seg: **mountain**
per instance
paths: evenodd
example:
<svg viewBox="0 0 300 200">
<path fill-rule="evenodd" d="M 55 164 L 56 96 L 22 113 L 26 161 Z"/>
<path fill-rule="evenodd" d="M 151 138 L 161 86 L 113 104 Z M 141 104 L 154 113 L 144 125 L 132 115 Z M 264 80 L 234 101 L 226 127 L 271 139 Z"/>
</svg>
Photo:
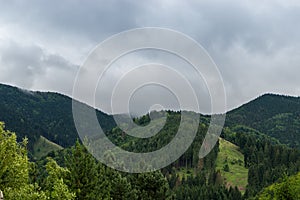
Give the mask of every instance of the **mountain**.
<svg viewBox="0 0 300 200">
<path fill-rule="evenodd" d="M 63 147 L 67 147 L 73 145 L 78 137 L 73 120 L 72 111 L 72 99 L 62 94 L 49 92 L 37 92 L 29 91 L 6 85 L 0 83 L 0 121 L 5 121 L 7 129 L 17 133 L 19 139 L 26 137 L 30 138 L 29 149 L 33 149 L 34 143 L 42 136 L 51 141 Z M 238 108 L 228 112 L 225 124 L 233 130 L 238 129 L 243 126 L 256 132 L 265 134 L 279 140 L 281 143 L 300 148 L 300 98 L 270 94 L 266 94 L 261 96 L 254 100 Z M 96 112 L 101 126 L 106 130 L 111 130 L 115 125 L 113 117 L 98 110 Z"/>
<path fill-rule="evenodd" d="M 6 85 L 0 84 L 0 121 L 4 121 L 7 129 L 17 133 L 18 138 L 21 139 L 26 136 L 29 140 L 28 148 L 33 151 L 33 146 L 40 138 L 42 136 L 51 141 L 63 147 L 68 147 L 74 145 L 78 137 L 78 135 L 74 123 L 72 113 L 72 100 L 71 98 L 61 94 L 49 92 L 36 92 L 19 89 L 19 88 Z M 105 130 L 109 130 L 115 126 L 112 116 L 106 114 L 100 111 L 96 111 L 98 119 L 101 125 Z"/>
<path fill-rule="evenodd" d="M 218 197 L 222 199 L 244 199 L 254 197 L 264 188 L 272 184 L 285 175 L 293 175 L 300 171 L 300 149 L 290 147 L 299 145 L 299 98 L 268 94 L 260 97 L 228 113 L 225 127 L 222 132 L 222 136 L 209 154 L 201 160 L 198 155 L 209 125 L 209 116 L 201 116 L 200 124 L 194 141 L 184 154 L 174 162 L 161 170 L 163 176 L 161 180 L 168 183 L 172 195 L 179 199 L 214 199 Z M 6 129 L 17 133 L 19 141 L 27 135 L 29 142 L 29 149 L 36 164 L 47 162 L 46 154 L 54 159 L 63 166 L 69 166 L 70 170 L 78 171 L 79 176 L 83 175 L 76 162 L 71 165 L 65 162 L 66 155 L 70 156 L 72 148 L 76 154 L 73 160 L 77 158 L 78 152 L 74 150 L 74 144 L 78 137 L 73 121 L 72 108 L 72 98 L 56 93 L 44 92 L 34 92 L 0 84 L 0 121 L 6 122 Z M 109 139 L 118 146 L 126 150 L 134 152 L 148 152 L 164 147 L 173 139 L 177 132 L 181 118 L 181 112 L 167 111 L 167 118 L 163 128 L 156 134 L 149 138 L 134 138 L 123 131 L 115 125 L 113 117 L 100 111 L 96 111 L 100 124 L 104 128 Z M 161 112 L 152 112 L 158 117 L 151 121 L 150 128 L 154 130 L 162 123 Z M 145 127 L 150 121 L 149 114 L 135 119 L 135 123 Z M 157 185 L 147 178 L 138 183 L 131 182 L 136 185 L 146 184 L 145 189 Z M 186 133 L 191 130 L 193 120 L 187 120 L 190 122 L 182 124 Z M 133 128 L 131 133 L 146 134 L 141 127 Z M 108 155 L 107 157 L 111 162 L 115 162 L 113 152 L 100 152 Z M 124 174 L 120 175 L 124 180 L 135 181 L 134 177 Z M 94 178 L 89 174 L 82 176 L 85 181 Z M 85 152 L 84 147 L 77 142 L 75 146 Z M 148 168 L 142 161 L 141 163 L 136 163 L 138 167 Z M 88 166 L 89 161 L 82 161 L 82 166 Z M 40 167 L 37 171 L 44 172 L 44 168 Z M 38 177 L 43 179 L 43 173 Z M 83 157 L 87 157 L 87 151 Z M 90 166 L 86 172 L 90 172 Z M 195 113 L 187 112 L 192 115 Z"/>
<path fill-rule="evenodd" d="M 279 95 L 269 94 L 265 94 L 250 102 L 240 107 L 229 112 L 226 117 L 226 126 L 233 128 L 234 126 L 238 125 L 242 125 L 256 130 L 267 135 L 279 140 L 280 143 L 286 144 L 292 147 L 300 148 L 300 97 L 294 97 Z"/>
</svg>

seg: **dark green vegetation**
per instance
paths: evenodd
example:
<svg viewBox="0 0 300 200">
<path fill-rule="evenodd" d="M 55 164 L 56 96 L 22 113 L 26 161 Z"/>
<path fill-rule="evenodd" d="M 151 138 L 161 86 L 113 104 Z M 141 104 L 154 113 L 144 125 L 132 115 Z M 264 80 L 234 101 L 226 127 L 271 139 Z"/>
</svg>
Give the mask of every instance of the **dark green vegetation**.
<svg viewBox="0 0 300 200">
<path fill-rule="evenodd" d="M 266 188 L 261 192 L 259 193 L 255 199 L 264 200 L 272 200 L 291 199 L 300 199 L 300 173 L 297 173 L 299 174 L 289 177 L 285 177 L 281 179 L 277 182 Z"/>
<path fill-rule="evenodd" d="M 171 195 L 167 181 L 161 172 L 157 172 L 141 174 L 122 174 L 99 163 L 88 153 L 82 145 L 77 142 L 72 148 L 55 152 L 48 156 L 53 157 L 44 158 L 35 163 L 29 163 L 26 151 L 26 139 L 21 143 L 17 143 L 15 134 L 4 129 L 3 122 L 0 125 L 0 158 L 1 162 L 0 169 L 0 186 L 7 200 L 39 200 L 54 199 L 56 200 L 89 199 L 166 199 Z"/>
<path fill-rule="evenodd" d="M 42 135 L 49 140 L 63 147 L 69 147 L 75 144 L 78 137 L 74 123 L 72 113 L 72 99 L 66 96 L 57 93 L 43 92 L 34 92 L 23 90 L 18 88 L 0 84 L 0 121 L 4 121 L 8 129 L 17 133 L 19 139 L 27 137 L 29 141 L 28 147 L 31 153 L 34 145 Z M 111 116 L 109 116 L 97 110 L 97 115 L 99 120 L 104 129 L 109 130 L 115 126 L 114 122 Z"/>
<path fill-rule="evenodd" d="M 243 125 L 256 130 L 267 135 L 279 140 L 281 143 L 286 144 L 292 147 L 300 148 L 300 97 L 292 97 L 277 95 L 270 94 L 266 94 L 228 113 L 226 121 L 227 126 L 232 127 L 239 125 Z"/>
<path fill-rule="evenodd" d="M 255 133 L 247 132 L 247 134 L 241 132 L 237 132 L 233 131 L 228 128 L 225 128 L 223 135 L 224 138 L 239 146 L 240 149 L 244 156 L 245 167 L 248 168 L 248 183 L 245 194 L 245 197 L 249 197 L 253 196 L 259 192 L 263 188 L 273 183 L 277 180 L 285 175 L 292 175 L 300 171 L 300 153 L 299 149 L 291 148 L 284 145 L 275 143 L 274 141 L 269 139 L 269 137 L 262 135 L 259 138 Z"/>
<path fill-rule="evenodd" d="M 276 194 L 272 192 L 286 188 L 284 182 L 295 183 L 296 187 L 289 188 L 285 191 L 291 191 L 291 196 L 282 199 L 298 199 L 293 196 L 300 194 L 293 192 L 299 183 L 294 177 L 286 178 L 296 174 L 300 171 L 299 132 L 299 98 L 288 97 L 275 95 L 265 95 L 235 110 L 229 112 L 226 124 L 219 141 L 210 154 L 202 160 L 197 157 L 207 130 L 210 116 L 201 116 L 201 120 L 196 137 L 190 148 L 177 161 L 161 170 L 156 172 L 140 174 L 132 174 L 122 173 L 111 169 L 96 161 L 77 140 L 77 134 L 72 117 L 71 104 L 71 99 L 60 94 L 23 91 L 10 86 L 0 85 L 0 121 L 5 121 L 7 129 L 16 132 L 19 143 L 17 143 L 15 135 L 0 128 L 0 189 L 4 191 L 5 199 L 229 199 L 274 198 Z M 112 117 L 99 111 L 97 115 L 102 126 L 107 130 L 106 135 L 116 144 L 127 150 L 138 152 L 152 151 L 160 148 L 169 143 L 174 137 L 177 131 L 180 120 L 180 112 L 167 111 L 167 122 L 162 130 L 154 136 L 147 139 L 138 139 L 125 134 L 118 128 L 112 128 L 115 126 Z M 150 120 L 148 115 L 134 120 L 141 126 L 148 124 Z M 155 126 L 162 120 L 158 118 L 152 121 L 151 126 Z M 109 159 L 114 162 L 114 154 L 110 154 Z M 184 124 L 187 132 L 190 128 L 188 124 Z M 29 140 L 21 141 L 26 135 Z M 141 167 L 147 167 L 140 163 L 136 164 Z M 132 131 L 141 132 L 138 128 Z"/>
<path fill-rule="evenodd" d="M 63 148 L 55 143 L 52 142 L 45 138 L 46 137 L 41 136 L 40 137 L 35 143 L 33 149 L 33 158 L 36 159 L 36 160 L 48 155 L 48 153 L 59 150 L 63 149 Z"/>
</svg>

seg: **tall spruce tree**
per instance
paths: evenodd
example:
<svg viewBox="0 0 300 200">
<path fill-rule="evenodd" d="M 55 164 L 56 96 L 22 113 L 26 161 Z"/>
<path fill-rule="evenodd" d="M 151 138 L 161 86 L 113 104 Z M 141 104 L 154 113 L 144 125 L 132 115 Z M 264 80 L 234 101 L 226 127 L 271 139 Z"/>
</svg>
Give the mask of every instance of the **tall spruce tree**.
<svg viewBox="0 0 300 200">
<path fill-rule="evenodd" d="M 110 185 L 109 181 L 105 177 L 104 170 L 104 166 L 98 164 L 93 156 L 87 152 L 86 148 L 77 141 L 74 147 L 71 148 L 71 151 L 66 157 L 65 163 L 70 172 L 68 179 L 69 180 L 68 184 L 72 191 L 76 192 L 76 199 L 94 200 L 103 199 L 110 199 Z"/>
</svg>

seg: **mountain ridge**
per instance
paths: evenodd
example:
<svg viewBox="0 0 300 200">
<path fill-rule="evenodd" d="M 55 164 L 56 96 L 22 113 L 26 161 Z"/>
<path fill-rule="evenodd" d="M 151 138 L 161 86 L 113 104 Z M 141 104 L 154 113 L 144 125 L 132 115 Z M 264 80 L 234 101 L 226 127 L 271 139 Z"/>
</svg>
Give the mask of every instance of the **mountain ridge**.
<svg viewBox="0 0 300 200">
<path fill-rule="evenodd" d="M 278 139 L 281 143 L 289 145 L 292 147 L 300 148 L 300 97 L 294 97 L 283 95 L 266 94 L 259 97 L 254 100 L 247 103 L 242 106 L 231 111 L 227 113 L 225 126 L 232 127 L 237 124 L 246 126 L 257 130 L 267 135 Z"/>
<path fill-rule="evenodd" d="M 35 143 L 41 135 L 61 146 L 66 147 L 74 145 L 78 137 L 73 118 L 72 111 L 72 99 L 68 96 L 57 93 L 22 90 L 23 89 L 2 84 L 0 84 L 0 121 L 4 121 L 8 129 L 17 133 L 19 140 L 27 136 L 30 142 L 28 147 L 32 150 L 34 141 Z M 96 112 L 99 121 L 103 122 L 101 125 L 105 128 L 110 129 L 115 126 L 112 116 L 97 110 Z"/>
<path fill-rule="evenodd" d="M 40 135 L 64 147 L 72 146 L 78 138 L 77 132 L 74 123 L 72 113 L 72 98 L 66 95 L 54 92 L 43 92 L 26 90 L 13 86 L 6 85 L 0 83 L 0 121 L 4 121 L 8 129 L 12 130 L 18 134 L 18 138 L 22 138 L 26 136 L 33 141 L 37 141 Z M 252 128 L 277 139 L 284 144 L 290 145 L 293 147 L 300 147 L 300 136 L 299 132 L 300 128 L 300 97 L 293 97 L 291 96 L 266 93 L 247 103 L 237 108 L 232 110 L 227 113 L 225 126 L 232 127 L 238 124 Z M 115 127 L 113 116 L 98 110 L 97 115 L 99 121 L 106 131 Z M 286 138 L 281 133 L 288 131 L 291 137 Z M 292 126 L 288 128 L 286 121 L 289 123 L 293 118 Z M 30 143 L 29 148 L 34 147 Z M 82 104 L 91 107 L 81 102 Z M 281 126 L 275 127 L 279 124 Z"/>
<path fill-rule="evenodd" d="M 300 122 L 299 115 L 299 98 L 266 94 L 228 113 L 225 126 L 221 136 L 226 140 L 220 139 L 210 153 L 203 159 L 199 159 L 198 154 L 209 125 L 210 116 L 201 115 L 199 128 L 193 142 L 184 154 L 173 163 L 161 170 L 173 191 L 179 198 L 184 199 L 209 192 L 213 197 L 215 192 L 219 195 L 230 192 L 233 196 L 229 199 L 241 199 L 240 190 L 245 198 L 254 196 L 263 188 L 273 183 L 286 173 L 292 175 L 300 170 L 299 149 L 286 147 L 288 145 L 293 146 L 298 145 L 289 142 L 299 141 L 298 126 Z M 33 92 L 13 87 L 0 85 L 0 121 L 6 122 L 7 129 L 17 133 L 20 140 L 25 136 L 29 137 L 29 145 L 35 147 L 36 152 L 41 152 L 36 160 L 32 157 L 35 162 L 45 161 L 46 156 L 55 157 L 63 165 L 63 159 L 78 138 L 72 115 L 72 99 L 59 93 L 43 92 Z M 147 152 L 159 149 L 169 143 L 176 133 L 180 120 L 181 112 L 167 111 L 167 121 L 162 130 L 154 136 L 146 139 L 135 138 L 125 133 L 113 123 L 113 116 L 98 111 L 97 116 L 101 125 L 106 126 L 108 138 L 119 147 L 132 152 Z M 35 143 L 41 136 L 62 146 L 63 150 L 49 152 L 53 147 L 48 140 L 40 140 L 40 146 Z M 135 118 L 134 122 L 141 126 L 147 125 L 151 119 L 148 114 L 140 118 Z M 288 133 L 286 142 L 277 131 Z M 186 122 L 184 131 L 189 131 L 190 126 Z M 201 179 L 206 186 L 197 184 Z M 152 120 L 159 123 L 160 117 Z M 272 140 L 272 138 L 278 139 L 281 143 Z M 47 151 L 47 155 L 42 153 Z M 236 176 L 238 171 L 240 175 Z M 230 186 L 238 186 L 233 188 Z"/>
</svg>

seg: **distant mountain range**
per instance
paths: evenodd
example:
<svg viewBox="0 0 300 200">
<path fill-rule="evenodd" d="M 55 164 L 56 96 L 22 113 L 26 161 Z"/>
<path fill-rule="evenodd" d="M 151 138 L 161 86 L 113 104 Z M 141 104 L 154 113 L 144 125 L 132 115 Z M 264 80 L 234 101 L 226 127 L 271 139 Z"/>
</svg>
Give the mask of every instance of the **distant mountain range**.
<svg viewBox="0 0 300 200">
<path fill-rule="evenodd" d="M 55 143 L 63 147 L 68 147 L 74 144 L 78 137 L 75 127 L 72 114 L 72 99 L 62 94 L 49 92 L 34 92 L 20 89 L 16 87 L 0 84 L 0 121 L 4 121 L 8 129 L 17 133 L 19 139 L 25 137 L 29 137 L 29 149 L 33 149 L 34 143 L 42 136 Z M 231 128 L 240 125 L 253 129 L 279 140 L 280 143 L 286 144 L 292 147 L 300 147 L 300 98 L 270 94 L 266 94 L 238 108 L 228 112 L 225 125 Z M 97 111 L 98 119 L 102 127 L 106 130 L 111 130 L 115 125 L 113 117 L 100 111 Z"/>
</svg>

